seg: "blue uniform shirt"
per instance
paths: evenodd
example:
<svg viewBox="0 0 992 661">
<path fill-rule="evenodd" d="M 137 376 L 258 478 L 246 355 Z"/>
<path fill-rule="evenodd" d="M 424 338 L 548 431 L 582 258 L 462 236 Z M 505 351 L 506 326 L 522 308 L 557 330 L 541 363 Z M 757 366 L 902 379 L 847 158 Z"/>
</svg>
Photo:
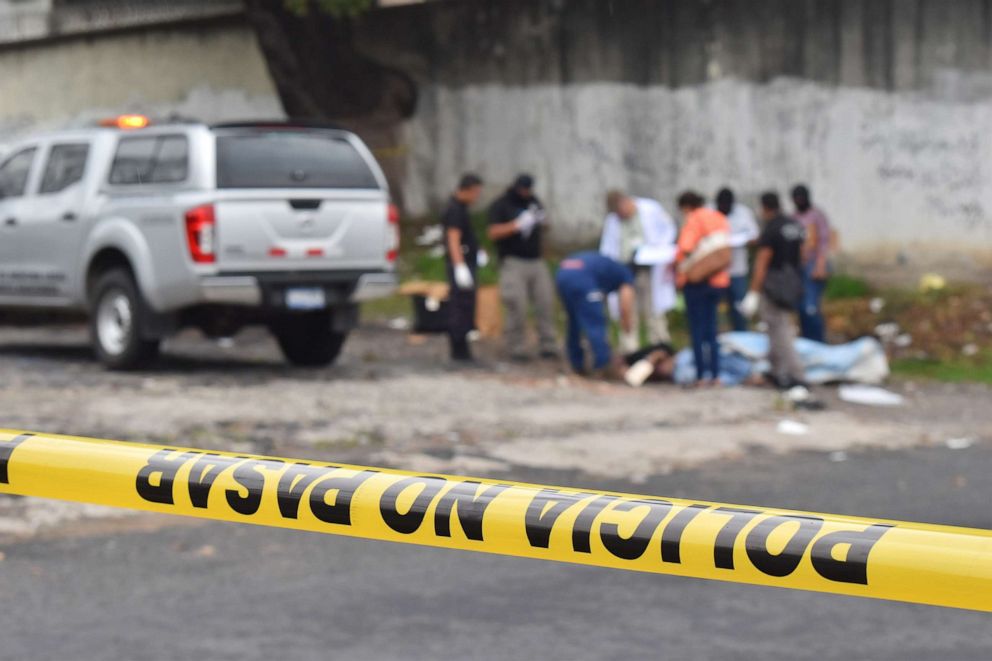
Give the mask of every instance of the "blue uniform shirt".
<svg viewBox="0 0 992 661">
<path fill-rule="evenodd" d="M 572 255 L 561 262 L 560 269 L 564 271 L 575 271 L 587 273 L 595 281 L 597 289 L 605 293 L 611 293 L 617 291 L 623 284 L 633 284 L 633 276 L 630 270 L 624 265 L 595 251 L 584 251 Z"/>
</svg>

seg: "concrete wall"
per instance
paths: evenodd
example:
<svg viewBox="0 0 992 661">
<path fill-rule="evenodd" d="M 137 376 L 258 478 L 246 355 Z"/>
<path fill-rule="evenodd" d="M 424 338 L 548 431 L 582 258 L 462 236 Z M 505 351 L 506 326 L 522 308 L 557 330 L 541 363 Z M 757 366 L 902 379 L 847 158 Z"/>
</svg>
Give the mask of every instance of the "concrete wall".
<svg viewBox="0 0 992 661">
<path fill-rule="evenodd" d="M 238 16 L 209 18 L 193 23 L 154 28 L 115 29 L 87 35 L 51 35 L 36 41 L 0 44 L 0 144 L 28 131 L 81 124 L 123 112 L 141 112 L 160 117 L 176 114 L 211 121 L 282 116 L 282 109 L 251 29 Z"/>
<path fill-rule="evenodd" d="M 862 264 L 901 273 L 935 264 L 946 271 L 973 275 L 992 262 L 992 0 L 455 0 L 422 3 L 372 12 L 360 21 L 359 41 L 371 56 L 409 72 L 421 85 L 418 112 L 379 153 L 393 171 L 404 173 L 400 196 L 411 213 L 435 210 L 463 169 L 485 174 L 494 193 L 519 170 L 533 170 L 558 222 L 556 241 L 569 245 L 593 239 L 599 229 L 604 191 L 613 185 L 660 198 L 670 209 L 677 191 L 690 186 L 710 195 L 718 186 L 731 185 L 745 198 L 805 180 L 840 228 L 845 251 Z M 64 31 L 35 41 L 0 44 L 0 142 L 30 129 L 74 123 L 125 110 L 164 114 L 174 112 L 211 120 L 280 115 L 281 109 L 252 33 L 239 16 L 236 3 L 171 3 L 168 22 L 149 26 L 142 2 L 130 13 L 95 11 L 110 0 L 57 2 L 67 10 L 44 29 Z M 197 11 L 216 12 L 192 23 Z"/>
<path fill-rule="evenodd" d="M 973 275 L 992 265 L 992 2 L 985 0 L 497 0 L 490 2 L 442 2 L 368 16 L 363 36 L 375 56 L 404 65 L 422 84 L 421 108 L 406 128 L 407 175 L 403 199 L 412 212 L 434 209 L 462 170 L 478 170 L 494 183 L 492 193 L 520 169 L 534 171 L 559 223 L 558 242 L 573 243 L 591 240 L 600 228 L 604 191 L 613 185 L 660 198 L 670 210 L 679 191 L 690 186 L 710 195 L 721 185 L 730 185 L 751 200 L 766 189 L 806 182 L 840 229 L 844 250 L 864 268 L 901 274 L 934 266 L 959 275 Z"/>
</svg>

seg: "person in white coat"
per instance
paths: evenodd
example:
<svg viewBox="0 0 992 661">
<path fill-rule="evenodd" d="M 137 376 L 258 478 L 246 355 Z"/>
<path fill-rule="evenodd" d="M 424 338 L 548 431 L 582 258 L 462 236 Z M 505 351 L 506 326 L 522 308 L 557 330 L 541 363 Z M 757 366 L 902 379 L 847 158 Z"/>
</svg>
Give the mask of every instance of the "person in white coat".
<svg viewBox="0 0 992 661">
<path fill-rule="evenodd" d="M 641 323 L 646 325 L 650 343 L 655 344 L 671 341 L 666 314 L 674 307 L 676 299 L 674 265 L 677 228 L 672 218 L 656 200 L 631 196 L 615 189 L 607 194 L 607 211 L 600 246 L 601 254 L 628 265 L 634 274 L 637 299 L 638 319 L 633 332 L 621 334 L 621 351 L 629 353 L 640 349 L 639 330 Z M 610 308 L 615 318 L 617 305 L 611 300 Z"/>
</svg>

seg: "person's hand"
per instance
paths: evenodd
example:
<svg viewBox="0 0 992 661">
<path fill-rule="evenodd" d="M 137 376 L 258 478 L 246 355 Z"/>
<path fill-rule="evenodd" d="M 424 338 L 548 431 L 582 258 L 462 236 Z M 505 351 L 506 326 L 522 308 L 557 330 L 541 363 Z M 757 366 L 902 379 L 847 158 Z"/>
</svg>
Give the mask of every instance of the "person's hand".
<svg viewBox="0 0 992 661">
<path fill-rule="evenodd" d="M 543 209 L 534 205 L 528 210 L 533 214 L 535 218 L 535 223 L 543 225 L 547 224 L 547 215 L 544 209 Z"/>
<path fill-rule="evenodd" d="M 516 219 L 515 223 L 517 231 L 522 235 L 526 237 L 530 235 L 537 221 L 535 214 L 529 211 L 525 211 Z"/>
<path fill-rule="evenodd" d="M 627 332 L 621 331 L 619 335 L 619 342 L 621 354 L 631 354 L 637 351 L 640 347 L 638 335 L 636 331 Z"/>
<path fill-rule="evenodd" d="M 760 304 L 760 293 L 750 290 L 738 305 L 738 309 L 742 315 L 749 318 L 753 317 L 757 312 Z"/>
<path fill-rule="evenodd" d="M 475 283 L 470 269 L 465 263 L 461 263 L 454 266 L 454 278 L 456 286 L 460 289 L 472 289 Z"/>
<path fill-rule="evenodd" d="M 811 274 L 812 279 L 817 281 L 826 280 L 828 276 L 828 270 L 825 261 L 818 261 L 815 266 Z"/>
</svg>

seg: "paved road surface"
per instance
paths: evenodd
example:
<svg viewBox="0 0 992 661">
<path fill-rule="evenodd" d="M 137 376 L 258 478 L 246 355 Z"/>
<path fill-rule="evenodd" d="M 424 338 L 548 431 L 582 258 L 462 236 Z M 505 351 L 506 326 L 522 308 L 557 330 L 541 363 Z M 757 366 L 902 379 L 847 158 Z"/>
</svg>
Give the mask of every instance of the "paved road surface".
<svg viewBox="0 0 992 661">
<path fill-rule="evenodd" d="M 79 523 L 72 534 L 0 546 L 0 659 L 233 659 L 633 659 L 986 659 L 992 655 L 992 629 L 986 614 L 623 572 L 241 526 L 155 517 L 153 529 L 108 533 L 92 522 Z M 853 453 L 843 462 L 832 462 L 825 453 L 794 454 L 787 457 L 758 454 L 649 480 L 636 486 L 620 480 L 596 482 L 577 474 L 520 468 L 512 477 L 519 479 L 891 518 L 991 527 L 992 448 L 980 444 L 965 450 L 921 449 Z"/>
</svg>

